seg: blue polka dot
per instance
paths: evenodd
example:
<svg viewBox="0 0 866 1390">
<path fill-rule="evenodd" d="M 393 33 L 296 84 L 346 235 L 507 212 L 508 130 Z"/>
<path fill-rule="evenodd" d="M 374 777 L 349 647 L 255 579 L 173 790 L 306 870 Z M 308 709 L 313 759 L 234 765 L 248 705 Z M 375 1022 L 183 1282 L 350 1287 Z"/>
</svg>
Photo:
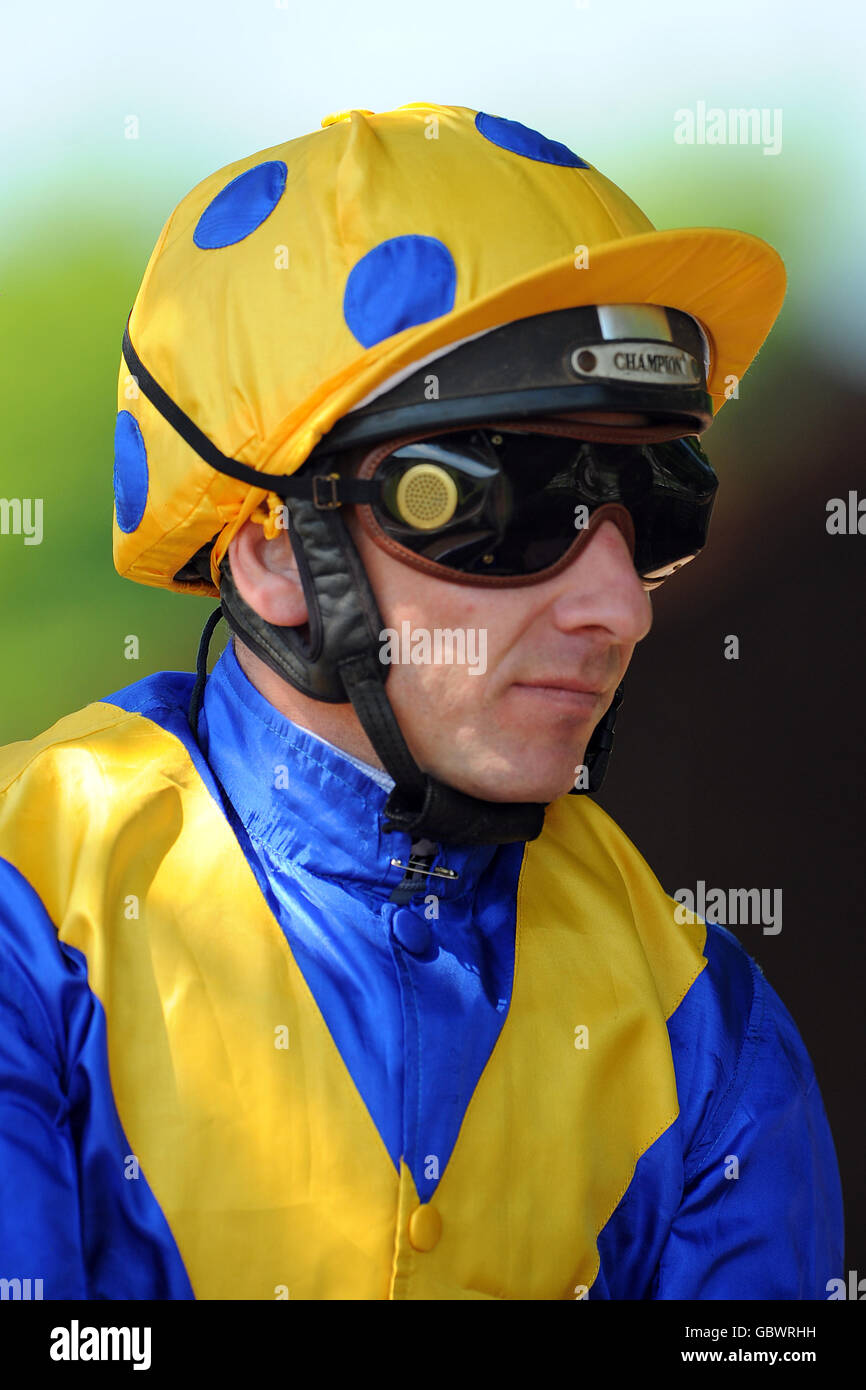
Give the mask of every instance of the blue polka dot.
<svg viewBox="0 0 866 1390">
<path fill-rule="evenodd" d="M 476 128 L 484 137 L 503 149 L 542 162 L 573 168 L 590 168 L 589 164 L 574 153 L 562 143 L 548 139 L 537 131 L 518 122 L 478 112 L 475 119 Z"/>
<path fill-rule="evenodd" d="M 353 267 L 346 284 L 343 308 L 346 323 L 357 340 L 365 347 L 370 347 L 392 335 L 450 312 L 454 304 L 456 289 L 456 267 L 449 249 L 437 238 L 419 235 L 402 235 L 382 242 L 373 248 Z"/>
<path fill-rule="evenodd" d="M 145 511 L 148 489 L 148 470 L 146 449 L 141 431 L 137 421 L 129 411 L 120 411 L 117 417 L 115 433 L 114 486 L 115 502 L 118 525 L 125 534 L 137 529 Z"/>
<path fill-rule="evenodd" d="M 282 161 L 266 161 L 238 175 L 216 195 L 201 215 L 193 235 L 194 244 L 202 249 L 214 249 L 236 244 L 254 231 L 265 221 L 281 198 L 286 183 L 287 167 Z"/>
</svg>

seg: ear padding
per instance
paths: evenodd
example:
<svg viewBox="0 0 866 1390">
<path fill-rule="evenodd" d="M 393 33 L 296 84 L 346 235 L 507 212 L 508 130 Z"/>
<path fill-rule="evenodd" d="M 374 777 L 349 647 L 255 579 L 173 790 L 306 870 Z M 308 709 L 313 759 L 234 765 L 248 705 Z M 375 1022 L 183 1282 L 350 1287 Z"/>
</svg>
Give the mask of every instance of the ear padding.
<svg viewBox="0 0 866 1390">
<path fill-rule="evenodd" d="M 379 634 L 385 626 L 362 563 L 339 511 L 316 508 L 310 500 L 290 500 L 288 533 L 295 555 L 309 615 L 308 637 L 299 628 L 272 624 L 260 617 L 241 597 L 233 578 L 228 551 L 221 564 L 220 602 L 228 625 L 269 667 L 308 697 L 329 703 L 347 703 L 350 699 L 338 669 L 338 661 L 380 650 Z M 377 662 L 383 684 L 391 667 Z"/>
</svg>

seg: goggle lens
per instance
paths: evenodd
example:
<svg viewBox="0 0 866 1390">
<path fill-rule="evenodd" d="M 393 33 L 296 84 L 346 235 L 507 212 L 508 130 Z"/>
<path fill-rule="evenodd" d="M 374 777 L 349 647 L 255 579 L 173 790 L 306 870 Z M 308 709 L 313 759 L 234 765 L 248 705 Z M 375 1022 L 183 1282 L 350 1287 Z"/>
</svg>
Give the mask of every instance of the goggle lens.
<svg viewBox="0 0 866 1390">
<path fill-rule="evenodd" d="M 592 512 L 606 503 L 619 502 L 630 511 L 635 527 L 635 567 L 648 588 L 654 587 L 704 546 L 717 483 L 714 471 L 694 436 L 655 444 L 596 443 L 550 434 L 484 428 L 442 434 L 401 445 L 381 460 L 374 475 L 382 484 L 382 502 L 371 507 L 377 523 L 390 540 L 430 563 L 476 578 L 515 578 L 543 574 L 566 556 Z"/>
</svg>

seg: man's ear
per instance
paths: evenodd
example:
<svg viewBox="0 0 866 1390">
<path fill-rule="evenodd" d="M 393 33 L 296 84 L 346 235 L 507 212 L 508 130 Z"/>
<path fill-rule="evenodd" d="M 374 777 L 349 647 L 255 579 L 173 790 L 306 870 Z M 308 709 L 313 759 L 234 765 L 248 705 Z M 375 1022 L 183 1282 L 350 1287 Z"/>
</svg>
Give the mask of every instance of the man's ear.
<svg viewBox="0 0 866 1390">
<path fill-rule="evenodd" d="M 248 605 L 266 621 L 282 626 L 300 626 L 308 622 L 308 611 L 297 565 L 288 533 L 281 529 L 271 541 L 265 539 L 262 525 L 248 519 L 229 544 L 229 552 L 232 572 L 237 590 Z"/>
</svg>

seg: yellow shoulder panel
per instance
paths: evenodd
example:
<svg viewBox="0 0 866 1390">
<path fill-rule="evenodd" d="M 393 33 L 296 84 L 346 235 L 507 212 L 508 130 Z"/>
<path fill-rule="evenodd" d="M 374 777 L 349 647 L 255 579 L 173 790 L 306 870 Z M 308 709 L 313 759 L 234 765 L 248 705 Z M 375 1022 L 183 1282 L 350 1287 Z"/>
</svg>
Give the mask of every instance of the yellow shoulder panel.
<svg viewBox="0 0 866 1390">
<path fill-rule="evenodd" d="M 62 720 L 38 739 L 2 750 L 0 776 L 0 852 L 30 881 L 56 925 L 60 940 L 83 952 L 91 989 L 105 1009 L 112 1092 L 124 1132 L 174 1235 L 197 1299 L 386 1298 L 389 1290 L 399 1178 L 235 837 L 179 740 L 145 717 L 96 704 Z M 117 1154 L 125 1171 L 130 1156 Z"/>
</svg>

